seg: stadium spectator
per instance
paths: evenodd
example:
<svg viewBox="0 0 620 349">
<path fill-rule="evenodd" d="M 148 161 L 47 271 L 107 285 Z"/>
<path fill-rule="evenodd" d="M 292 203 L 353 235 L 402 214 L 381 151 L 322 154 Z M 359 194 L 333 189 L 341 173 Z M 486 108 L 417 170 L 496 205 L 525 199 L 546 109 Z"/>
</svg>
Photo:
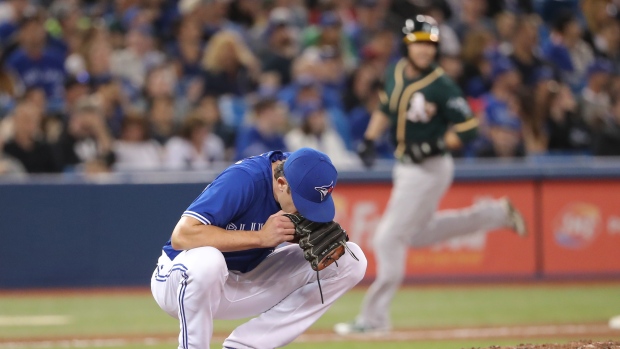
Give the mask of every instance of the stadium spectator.
<svg viewBox="0 0 620 349">
<path fill-rule="evenodd" d="M 228 94 L 236 96 L 242 96 L 250 91 L 255 85 L 260 73 L 260 63 L 258 60 L 237 34 L 231 31 L 221 31 L 213 36 L 206 47 L 204 53 L 202 60 L 202 66 L 205 71 L 205 92 L 217 96 Z"/>
<path fill-rule="evenodd" d="M 182 88 L 180 88 L 178 78 L 173 64 L 169 63 L 165 63 L 149 71 L 147 75 L 145 88 L 142 92 L 140 100 L 134 100 L 132 106 L 142 112 L 146 112 L 149 102 L 155 99 L 162 98 L 172 98 L 174 103 L 174 108 L 173 115 L 175 124 L 181 124 L 192 107 L 192 105 L 198 101 L 203 92 L 203 79 L 197 78 L 192 80 Z"/>
<path fill-rule="evenodd" d="M 258 101 L 253 107 L 250 124 L 244 127 L 239 131 L 236 142 L 236 160 L 251 156 L 258 155 L 271 150 L 287 150 L 283 137 L 287 127 L 286 107 L 274 99 L 267 98 Z"/>
<path fill-rule="evenodd" d="M 476 151 L 477 156 L 490 157 L 510 157 L 523 155 L 522 142 L 521 102 L 517 94 L 521 81 L 517 68 L 507 58 L 499 58 L 493 64 L 492 78 L 493 84 L 490 92 L 484 97 L 485 105 L 481 130 L 482 136 L 481 141 L 487 142 Z"/>
<path fill-rule="evenodd" d="M 372 40 L 383 27 L 382 20 L 386 14 L 386 8 L 380 4 L 380 0 L 360 0 L 355 2 L 354 13 L 355 11 L 355 22 L 350 34 L 356 51 L 359 52 Z"/>
<path fill-rule="evenodd" d="M 117 138 L 120 136 L 121 124 L 126 112 L 129 110 L 129 102 L 122 90 L 121 83 L 116 79 L 112 77 L 109 77 L 105 79 L 102 78 L 93 85 L 93 93 L 89 98 L 95 103 L 96 103 L 103 113 L 108 130 L 110 131 L 113 137 Z"/>
<path fill-rule="evenodd" d="M 64 56 L 62 52 L 46 44 L 46 35 L 42 15 L 37 11 L 30 16 L 22 19 L 19 24 L 19 45 L 8 57 L 6 63 L 7 67 L 13 71 L 21 80 L 24 84 L 26 88 L 42 88 L 45 92 L 47 99 L 47 109 L 52 110 L 61 110 L 64 102 L 64 85 L 66 74 L 64 67 Z"/>
<path fill-rule="evenodd" d="M 595 37 L 610 19 L 614 19 L 618 12 L 618 9 L 613 0 L 579 0 L 582 12 L 582 15 L 586 22 L 587 28 L 584 34 L 584 38 L 592 48 L 594 44 Z"/>
<path fill-rule="evenodd" d="M 49 173 L 58 172 L 60 168 L 51 145 L 44 140 L 41 128 L 42 116 L 40 109 L 30 105 L 29 103 L 22 101 L 17 104 L 12 116 L 13 124 L 13 136 L 4 145 L 4 153 L 19 161 L 28 173 Z"/>
<path fill-rule="evenodd" d="M 542 59 L 538 55 L 538 31 L 539 21 L 538 17 L 532 16 L 527 16 L 518 19 L 515 33 L 512 42 L 512 51 L 509 56 L 511 60 L 520 73 L 522 81 L 527 87 L 532 87 L 535 82 L 535 75 L 537 70 L 543 63 Z"/>
<path fill-rule="evenodd" d="M 234 32 L 239 35 L 244 35 L 244 30 L 240 25 L 231 21 L 228 17 L 229 1 L 227 0 L 221 1 L 194 1 L 192 2 L 201 4 L 197 6 L 197 10 L 196 12 L 203 24 L 203 36 L 204 40 L 209 41 L 218 33 L 221 31 L 227 31 Z"/>
<path fill-rule="evenodd" d="M 197 107 L 197 114 L 207 122 L 212 127 L 212 132 L 222 139 L 226 152 L 224 158 L 226 161 L 230 161 L 234 158 L 236 135 L 236 130 L 232 127 L 224 123 L 222 119 L 220 110 L 217 99 L 215 96 L 205 95 L 200 101 Z"/>
<path fill-rule="evenodd" d="M 591 48 L 582 38 L 582 30 L 581 25 L 575 15 L 569 12 L 561 12 L 553 22 L 549 41 L 543 47 L 544 58 L 562 72 L 562 78 L 576 91 L 583 87 L 583 80 L 587 69 L 594 59 L 594 55 Z"/>
<path fill-rule="evenodd" d="M 260 57 L 262 65 L 263 72 L 273 72 L 278 73 L 280 84 L 285 85 L 291 83 L 291 69 L 294 58 L 299 52 L 299 45 L 295 36 L 295 30 L 292 23 L 292 14 L 287 8 L 276 8 L 271 11 L 267 28 L 264 34 L 268 44 L 265 50 Z"/>
<path fill-rule="evenodd" d="M 584 119 L 591 129 L 597 129 L 606 123 L 605 120 L 609 114 L 611 106 L 610 95 L 608 91 L 610 80 L 610 75 L 613 69 L 612 65 L 607 61 L 602 59 L 598 59 L 591 64 L 588 68 L 586 85 L 582 91 L 579 102 L 581 107 L 581 112 Z"/>
<path fill-rule="evenodd" d="M 594 131 L 593 140 L 593 151 L 595 155 L 604 156 L 620 156 L 620 99 L 616 95 L 613 99 L 608 118 L 606 118 L 601 122 L 605 123 L 599 127 Z"/>
<path fill-rule="evenodd" d="M 351 39 L 342 28 L 342 22 L 337 12 L 330 11 L 326 11 L 320 14 L 318 25 L 307 27 L 302 34 L 302 43 L 303 47 L 316 47 L 329 46 L 334 47 L 343 54 L 343 58 L 347 71 L 351 71 L 357 63 L 357 56 Z"/>
<path fill-rule="evenodd" d="M 342 55 L 335 46 L 320 46 L 318 52 L 319 61 L 320 66 L 318 71 L 319 73 L 319 79 L 324 87 L 334 91 L 340 98 L 343 94 L 347 76 Z"/>
<path fill-rule="evenodd" d="M 159 143 L 150 137 L 149 132 L 148 122 L 141 114 L 130 114 L 123 119 L 120 139 L 114 141 L 113 148 L 116 160 L 114 164 L 114 169 L 118 171 L 157 170 L 162 168 L 163 162 L 163 150 Z"/>
<path fill-rule="evenodd" d="M 472 30 L 481 29 L 492 31 L 493 27 L 493 23 L 489 18 L 485 17 L 488 5 L 486 0 L 464 0 L 460 2 L 460 8 L 455 13 L 449 24 L 454 30 L 459 37 L 460 41 L 463 42 L 465 34 Z"/>
<path fill-rule="evenodd" d="M 177 124 L 174 117 L 175 112 L 174 109 L 174 99 L 170 96 L 161 96 L 152 98 L 148 106 L 147 116 L 149 127 L 149 132 L 155 141 L 157 141 L 160 145 L 164 145 L 168 140 L 176 134 L 176 126 Z"/>
<path fill-rule="evenodd" d="M 34 10 L 33 6 L 29 5 L 29 0 L 8 0 L 0 3 L 0 43 L 5 43 L 10 41 L 12 36 L 18 31 L 18 27 L 20 22 L 26 13 Z"/>
<path fill-rule="evenodd" d="M 358 149 L 358 147 L 364 140 L 364 135 L 370 121 L 371 115 L 379 106 L 383 85 L 380 81 L 373 67 L 369 65 L 362 65 L 353 76 L 350 87 L 347 89 L 353 92 L 349 97 L 351 101 L 349 106 L 348 117 L 351 128 L 351 133 L 352 149 Z M 381 138 L 375 141 L 375 143 L 379 157 L 388 159 L 393 157 L 394 148 L 390 139 L 390 132 L 386 132 Z"/>
<path fill-rule="evenodd" d="M 103 111 L 89 98 L 85 98 L 77 103 L 74 109 L 70 112 L 67 124 L 58 142 L 55 146 L 58 158 L 64 171 L 84 171 L 93 173 L 108 172 L 114 161 L 114 154 L 112 150 L 113 139 L 108 129 Z"/>
<path fill-rule="evenodd" d="M 165 57 L 162 53 L 155 49 L 153 37 L 153 29 L 147 26 L 144 26 L 136 28 L 130 29 L 126 36 L 125 49 L 114 51 L 110 57 L 111 69 L 112 74 L 121 78 L 130 83 L 132 88 L 139 90 L 143 88 L 145 80 L 146 73 L 153 68 L 160 65 L 164 62 Z"/>
<path fill-rule="evenodd" d="M 46 26 L 50 35 L 55 39 L 66 42 L 67 38 L 74 34 L 78 33 L 90 23 L 89 19 L 84 17 L 84 12 L 77 2 L 71 1 L 54 1 L 49 8 L 50 17 L 46 22 Z"/>
<path fill-rule="evenodd" d="M 579 112 L 577 101 L 569 86 L 565 84 L 560 84 L 557 86 L 550 85 L 550 94 L 548 102 L 546 127 L 548 134 L 549 141 L 548 146 L 548 151 L 561 153 L 574 152 L 585 152 L 589 150 L 591 142 L 591 137 L 589 129 Z"/>
<path fill-rule="evenodd" d="M 74 108 L 77 102 L 83 98 L 88 96 L 90 92 L 90 88 L 88 79 L 85 76 L 83 81 L 75 77 L 69 77 L 65 83 L 65 107 L 64 111 L 65 113 Z"/>
<path fill-rule="evenodd" d="M 42 88 L 38 87 L 30 88 L 25 90 L 22 97 L 24 101 L 32 106 L 37 109 L 37 112 L 44 116 L 46 111 L 47 100 L 45 92 Z"/>
<path fill-rule="evenodd" d="M 304 68 L 306 72 L 296 76 L 294 82 L 290 85 L 282 90 L 278 97 L 279 99 L 287 104 L 291 112 L 290 121 L 293 126 L 297 126 L 301 124 L 301 115 L 300 111 L 303 105 L 314 103 L 319 103 L 323 105 L 327 111 L 331 123 L 344 140 L 347 147 L 351 148 L 351 143 L 350 126 L 341 105 L 341 96 L 338 91 L 323 84 L 319 81 L 316 75 L 310 75 L 314 72 L 313 68 Z"/>
<path fill-rule="evenodd" d="M 79 51 L 72 54 L 67 58 L 67 62 L 74 61 L 72 64 L 72 74 L 76 77 L 80 78 L 87 75 L 91 83 L 96 84 L 99 80 L 108 78 L 112 75 L 111 70 L 111 55 L 113 51 L 109 38 L 109 33 L 103 26 L 96 26 L 91 28 L 85 33 L 85 37 L 80 47 Z"/>
<path fill-rule="evenodd" d="M 517 24 L 517 17 L 515 13 L 508 11 L 502 11 L 495 16 L 496 40 L 499 51 L 504 52 L 510 52 L 512 49 L 512 43 L 514 36 L 516 32 Z"/>
<path fill-rule="evenodd" d="M 458 81 L 461 88 L 466 96 L 478 98 L 489 91 L 491 87 L 491 73 L 492 61 L 497 55 L 492 47 L 494 40 L 491 31 L 482 30 L 473 30 L 466 35 L 463 45 L 461 55 L 463 62 L 463 72 Z"/>
<path fill-rule="evenodd" d="M 541 66 L 534 72 L 534 77 L 533 86 L 529 89 L 523 89 L 518 93 L 521 100 L 521 107 L 522 133 L 525 152 L 528 155 L 546 154 L 548 146 L 548 136 L 545 127 L 550 100 L 559 87 L 557 82 L 554 78 L 553 71 L 550 67 L 545 66 Z"/>
<path fill-rule="evenodd" d="M 211 132 L 210 125 L 198 115 L 190 115 L 182 124 L 179 136 L 172 137 L 165 145 L 165 168 L 172 170 L 203 170 L 211 167 L 218 162 L 223 161 L 224 157 L 224 146 L 222 140 L 216 135 Z"/>
<path fill-rule="evenodd" d="M 0 176 L 14 175 L 18 174 L 22 174 L 27 173 L 23 165 L 19 161 L 4 153 L 3 149 L 4 147 L 4 142 L 2 134 L 0 134 Z"/>
<path fill-rule="evenodd" d="M 341 169 L 361 166 L 361 161 L 355 153 L 349 151 L 340 135 L 331 127 L 325 110 L 319 103 L 309 103 L 301 107 L 302 122 L 300 126 L 294 128 L 287 133 L 284 138 L 286 148 L 290 151 L 294 151 L 306 147 L 316 149 L 328 155 L 337 168 Z"/>
<path fill-rule="evenodd" d="M 0 46 L 0 120 L 6 116 L 14 106 L 15 100 L 22 92 L 23 88 L 18 79 L 12 72 L 5 68 L 3 60 L 4 55 Z"/>
<path fill-rule="evenodd" d="M 179 76 L 182 81 L 190 81 L 193 79 L 202 77 L 201 59 L 204 48 L 204 44 L 202 41 L 202 36 L 200 22 L 192 18 L 179 21 L 177 25 L 176 38 L 168 47 L 167 52 L 171 58 L 175 65 Z"/>
<path fill-rule="evenodd" d="M 369 98 L 373 92 L 371 88 L 374 82 L 382 78 L 376 69 L 370 64 L 362 64 L 352 73 L 347 82 L 347 85 L 344 91 L 343 100 L 344 109 L 347 113 L 359 106 L 363 106 L 365 101 Z"/>
<path fill-rule="evenodd" d="M 620 73 L 620 23 L 614 19 L 609 19 L 601 28 L 599 32 L 594 37 L 594 52 L 596 56 L 610 61 L 614 66 L 614 73 Z"/>
<path fill-rule="evenodd" d="M 378 32 L 362 50 L 360 54 L 360 57 L 363 63 L 369 63 L 378 71 L 385 71 L 390 63 L 396 60 L 400 57 L 397 53 L 397 49 L 400 47 L 398 39 L 394 33 L 388 29 L 384 28 Z"/>
</svg>

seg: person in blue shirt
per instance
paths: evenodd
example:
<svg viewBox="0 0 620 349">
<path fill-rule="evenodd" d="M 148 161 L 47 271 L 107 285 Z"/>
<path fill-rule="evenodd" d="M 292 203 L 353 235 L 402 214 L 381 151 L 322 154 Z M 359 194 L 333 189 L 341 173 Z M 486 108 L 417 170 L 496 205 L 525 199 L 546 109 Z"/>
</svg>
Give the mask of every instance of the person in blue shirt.
<svg viewBox="0 0 620 349">
<path fill-rule="evenodd" d="M 23 83 L 26 88 L 42 88 L 45 92 L 47 99 L 47 107 L 49 111 L 58 111 L 62 109 L 64 101 L 64 87 L 66 76 L 66 72 L 64 66 L 64 54 L 60 51 L 46 44 L 46 33 L 43 24 L 43 19 L 39 16 L 26 17 L 20 22 L 19 37 L 19 47 L 8 56 L 6 63 L 7 68 L 15 73 Z"/>
<path fill-rule="evenodd" d="M 298 212 L 311 221 L 328 222 L 334 220 L 335 210 L 332 192 L 337 182 L 337 172 L 328 156 L 314 149 L 303 148 L 292 153 L 273 151 L 241 160 L 228 168 L 215 178 L 183 213 L 163 251 L 152 277 L 151 287 L 155 300 L 162 309 L 180 321 L 179 348 L 209 348 L 214 319 L 254 318 L 236 328 L 224 342 L 224 348 L 277 348 L 290 343 L 326 312 L 332 303 L 360 281 L 365 273 L 367 262 L 359 246 L 351 242 L 346 243 L 354 254 L 359 257 L 359 263 L 348 254 L 316 275 L 304 258 L 302 249 L 297 244 L 285 244 L 294 240 L 294 226 L 284 214 Z M 325 299 L 322 304 L 317 277 L 320 281 Z"/>
<path fill-rule="evenodd" d="M 284 142 L 284 135 L 287 124 L 286 108 L 276 100 L 271 98 L 265 98 L 258 101 L 253 107 L 253 117 L 252 124 L 240 128 L 236 143 L 236 152 L 235 159 L 238 160 L 263 153 L 273 149 L 286 150 L 286 146 Z"/>
</svg>

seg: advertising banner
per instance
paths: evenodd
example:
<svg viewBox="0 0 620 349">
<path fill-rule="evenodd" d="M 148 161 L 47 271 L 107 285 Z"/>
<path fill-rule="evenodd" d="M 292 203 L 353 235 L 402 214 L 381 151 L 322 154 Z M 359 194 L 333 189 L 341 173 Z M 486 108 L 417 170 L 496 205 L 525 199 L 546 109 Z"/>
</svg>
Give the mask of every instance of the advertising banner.
<svg viewBox="0 0 620 349">
<path fill-rule="evenodd" d="M 542 204 L 544 215 L 543 224 L 544 274 L 549 275 L 606 273 L 620 273 L 620 182 L 603 180 L 587 181 L 547 181 L 543 183 Z"/>
</svg>

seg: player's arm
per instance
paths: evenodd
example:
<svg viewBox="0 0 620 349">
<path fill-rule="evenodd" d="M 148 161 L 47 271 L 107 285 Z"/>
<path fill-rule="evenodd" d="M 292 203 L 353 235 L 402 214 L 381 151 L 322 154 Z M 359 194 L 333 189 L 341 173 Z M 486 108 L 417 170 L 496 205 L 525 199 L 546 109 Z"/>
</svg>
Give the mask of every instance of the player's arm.
<svg viewBox="0 0 620 349">
<path fill-rule="evenodd" d="M 362 161 L 367 168 L 373 166 L 376 156 L 375 141 L 382 136 L 390 124 L 390 119 L 386 113 L 388 109 L 388 103 L 389 101 L 386 92 L 383 90 L 379 92 L 380 103 L 379 108 L 373 111 L 369 124 L 365 132 L 363 142 L 358 147 L 357 151 Z"/>
<path fill-rule="evenodd" d="M 466 99 L 463 97 L 461 92 L 455 84 L 451 83 L 446 88 L 447 97 L 446 102 L 446 111 L 448 120 L 453 126 L 446 134 L 444 138 L 446 144 L 449 149 L 458 149 L 464 144 L 474 140 L 477 136 L 478 120 L 473 114 Z"/>
<path fill-rule="evenodd" d="M 462 123 L 454 125 L 451 129 L 447 131 L 444 140 L 446 144 L 449 149 L 459 149 L 465 144 L 473 140 L 477 137 L 478 131 L 478 120 L 474 117 L 470 117 L 469 120 Z"/>
<path fill-rule="evenodd" d="M 171 242 L 173 249 L 184 250 L 198 247 L 209 246 L 214 247 L 223 252 L 241 251 L 253 248 L 274 247 L 283 242 L 293 240 L 294 226 L 287 217 L 283 216 L 283 212 L 279 212 L 269 217 L 260 231 L 251 231 L 230 230 L 222 229 L 253 206 L 256 201 L 256 189 L 253 177 L 242 169 L 236 168 L 229 168 L 214 180 L 185 211 L 172 233 Z"/>
<path fill-rule="evenodd" d="M 359 144 L 357 151 L 360 158 L 366 167 L 368 168 L 373 166 L 376 158 L 375 140 L 377 140 L 383 133 L 389 125 L 390 121 L 386 114 L 378 108 L 373 113 L 365 133 L 363 142 Z"/>
<path fill-rule="evenodd" d="M 380 138 L 386 130 L 390 124 L 390 121 L 388 117 L 381 109 L 377 109 L 372 113 L 370 121 L 364 135 L 365 140 L 368 140 L 373 142 Z"/>
<path fill-rule="evenodd" d="M 185 250 L 198 247 L 209 246 L 216 248 L 223 252 L 228 252 L 245 250 L 255 248 L 275 247 L 281 243 L 293 240 L 295 229 L 294 224 L 280 212 L 271 216 L 260 231 L 229 231 L 216 226 L 203 223 L 197 219 L 186 216 L 181 217 L 173 231 L 171 239 L 172 247 L 177 250 Z"/>
</svg>

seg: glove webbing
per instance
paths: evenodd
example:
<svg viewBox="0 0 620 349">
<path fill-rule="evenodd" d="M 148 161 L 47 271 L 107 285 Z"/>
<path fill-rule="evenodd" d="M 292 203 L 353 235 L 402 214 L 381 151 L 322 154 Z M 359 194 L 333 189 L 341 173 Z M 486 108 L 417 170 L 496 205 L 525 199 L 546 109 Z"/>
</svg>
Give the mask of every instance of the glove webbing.
<svg viewBox="0 0 620 349">
<path fill-rule="evenodd" d="M 320 283 L 319 272 L 318 270 L 316 271 L 317 275 L 317 281 L 320 293 L 321 299 L 321 303 L 324 304 L 324 297 L 323 297 L 321 284 Z M 342 245 L 351 256 L 357 261 L 359 261 L 359 260 L 349 248 L 346 242 L 341 242 Z M 336 265 L 337 268 L 338 266 L 337 260 L 333 260 Z M 348 241 L 348 236 L 347 239 Z"/>
</svg>

